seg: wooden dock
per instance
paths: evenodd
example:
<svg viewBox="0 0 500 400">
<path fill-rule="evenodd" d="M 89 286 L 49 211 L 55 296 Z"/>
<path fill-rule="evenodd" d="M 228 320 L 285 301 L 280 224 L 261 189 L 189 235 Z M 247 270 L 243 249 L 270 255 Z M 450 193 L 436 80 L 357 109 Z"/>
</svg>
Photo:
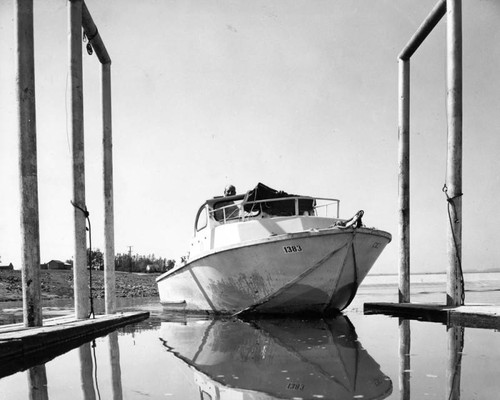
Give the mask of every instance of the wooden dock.
<svg viewBox="0 0 500 400">
<path fill-rule="evenodd" d="M 95 319 L 77 319 L 73 316 L 58 317 L 44 320 L 44 326 L 27 328 L 22 324 L 0 325 L 0 377 L 6 376 L 16 372 L 48 361 L 70 350 L 101 336 L 105 335 L 123 326 L 141 321 L 149 318 L 149 312 L 127 312 L 96 316 Z"/>
<path fill-rule="evenodd" d="M 490 329 L 500 329 L 500 306 L 488 304 L 475 304 L 459 306 L 451 306 L 436 304 L 402 303 L 364 303 L 364 314 L 383 314 L 397 317 L 442 323 L 448 326 L 459 326 Z"/>
</svg>

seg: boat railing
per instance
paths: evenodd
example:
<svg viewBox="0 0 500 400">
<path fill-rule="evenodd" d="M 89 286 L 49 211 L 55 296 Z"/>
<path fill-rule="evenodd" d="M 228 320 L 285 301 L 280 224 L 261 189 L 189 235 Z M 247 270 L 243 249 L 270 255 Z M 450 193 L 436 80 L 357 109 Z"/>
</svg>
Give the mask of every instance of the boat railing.
<svg viewBox="0 0 500 400">
<path fill-rule="evenodd" d="M 281 198 L 246 201 L 241 200 L 227 203 L 209 211 L 210 217 L 222 224 L 247 220 L 256 218 L 282 216 L 300 216 L 298 215 L 335 218 L 339 218 L 339 212 L 340 202 L 338 199 L 326 198 L 316 198 L 304 196 L 291 196 Z"/>
</svg>

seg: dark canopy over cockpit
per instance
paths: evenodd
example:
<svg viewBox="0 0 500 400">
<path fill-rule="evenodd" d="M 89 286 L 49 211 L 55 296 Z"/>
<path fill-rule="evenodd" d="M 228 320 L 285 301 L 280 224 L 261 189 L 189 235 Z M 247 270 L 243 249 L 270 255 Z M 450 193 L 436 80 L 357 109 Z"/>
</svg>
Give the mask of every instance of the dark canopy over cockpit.
<svg viewBox="0 0 500 400">
<path fill-rule="evenodd" d="M 290 216 L 296 214 L 295 199 L 292 197 L 299 197 L 298 195 L 290 194 L 283 191 L 278 191 L 267 186 L 259 182 L 256 187 L 246 193 L 244 200 L 244 210 L 249 213 L 257 211 L 262 211 L 270 215 L 279 216 Z M 303 214 L 305 212 L 312 212 L 314 205 L 314 198 L 304 198 L 304 196 L 299 196 L 302 197 L 298 200 L 299 214 Z M 277 199 L 284 199 L 279 201 L 272 201 Z"/>
</svg>

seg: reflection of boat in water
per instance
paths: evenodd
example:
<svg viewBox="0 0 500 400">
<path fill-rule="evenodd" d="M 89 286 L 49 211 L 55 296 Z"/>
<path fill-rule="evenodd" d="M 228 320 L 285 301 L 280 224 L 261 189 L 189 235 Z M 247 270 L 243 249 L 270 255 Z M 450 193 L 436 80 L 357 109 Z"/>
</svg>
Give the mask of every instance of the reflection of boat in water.
<svg viewBox="0 0 500 400">
<path fill-rule="evenodd" d="M 310 399 L 323 398 L 340 400 L 357 398 L 370 399 L 384 399 L 392 393 L 392 381 L 382 373 L 378 364 L 359 343 L 353 326 L 346 317 L 340 316 L 331 320 L 316 320 L 266 319 L 247 322 L 238 319 L 189 321 L 185 324 L 173 323 L 162 323 L 160 338 L 166 348 L 189 366 L 193 372 L 195 381 L 199 388 L 201 399 L 274 399 L 293 398 Z"/>
<path fill-rule="evenodd" d="M 371 228 L 363 227 L 361 222 L 362 210 L 350 220 L 339 219 L 339 200 L 290 195 L 260 184 L 246 194 L 215 198 L 207 201 L 201 206 L 196 217 L 194 235 L 187 263 L 176 267 L 157 278 L 160 299 L 166 308 L 215 313 L 235 314 L 244 312 L 289 314 L 294 313 L 335 313 L 348 306 L 362 281 L 392 237 L 389 233 Z"/>
</svg>

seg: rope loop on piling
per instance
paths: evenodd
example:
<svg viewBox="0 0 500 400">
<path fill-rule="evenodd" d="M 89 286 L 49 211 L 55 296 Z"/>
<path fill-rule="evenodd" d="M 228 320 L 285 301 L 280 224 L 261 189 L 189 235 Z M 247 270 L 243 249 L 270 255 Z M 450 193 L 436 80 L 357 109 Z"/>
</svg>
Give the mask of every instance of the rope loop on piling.
<svg viewBox="0 0 500 400">
<path fill-rule="evenodd" d="M 71 199 L 71 203 L 73 206 L 74 207 L 79 210 L 84 214 L 85 218 L 89 218 L 89 213 L 86 206 L 85 205 L 82 207 L 77 204 L 73 201 Z"/>
<path fill-rule="evenodd" d="M 455 199 L 463 196 L 463 193 L 459 193 L 456 195 L 452 197 L 449 196 L 447 192 L 448 191 L 448 187 L 447 187 L 446 183 L 445 183 L 442 189 L 442 190 L 445 194 L 449 203 L 453 203 L 454 198 Z"/>
</svg>

